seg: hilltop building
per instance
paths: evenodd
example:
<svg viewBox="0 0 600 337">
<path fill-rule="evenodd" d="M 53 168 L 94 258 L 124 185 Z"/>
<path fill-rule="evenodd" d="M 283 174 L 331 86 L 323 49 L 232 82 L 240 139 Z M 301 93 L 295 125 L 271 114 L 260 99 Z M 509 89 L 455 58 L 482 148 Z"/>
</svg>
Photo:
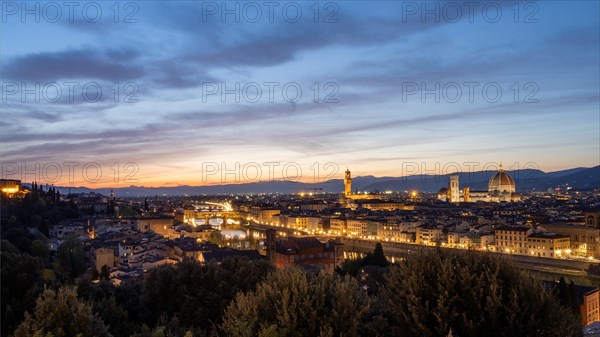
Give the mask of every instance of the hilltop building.
<svg viewBox="0 0 600 337">
<path fill-rule="evenodd" d="M 26 195 L 27 191 L 22 189 L 21 182 L 20 180 L 8 179 L 0 179 L 0 191 L 3 196 L 14 198 L 22 198 Z"/>
</svg>

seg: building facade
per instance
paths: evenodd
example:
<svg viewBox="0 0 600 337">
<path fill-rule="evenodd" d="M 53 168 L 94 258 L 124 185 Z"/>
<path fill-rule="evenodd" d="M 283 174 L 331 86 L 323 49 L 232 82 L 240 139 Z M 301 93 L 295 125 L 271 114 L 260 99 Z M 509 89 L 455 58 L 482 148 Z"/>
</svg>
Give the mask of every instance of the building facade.
<svg viewBox="0 0 600 337">
<path fill-rule="evenodd" d="M 529 255 L 540 257 L 548 257 L 555 258 L 566 257 L 571 254 L 570 244 L 570 240 L 569 236 L 553 233 L 535 233 L 527 236 L 527 247 L 529 251 Z"/>
<path fill-rule="evenodd" d="M 276 239 L 274 231 L 269 230 L 267 234 L 267 255 L 270 261 L 278 268 L 283 268 L 295 266 L 310 269 L 319 269 L 329 273 L 333 273 L 336 267 L 344 261 L 343 245 L 334 241 L 322 242 L 313 237 L 296 237 L 282 238 Z"/>
<path fill-rule="evenodd" d="M 533 231 L 531 227 L 517 226 L 502 226 L 495 229 L 495 239 L 497 251 L 506 253 L 528 255 L 527 238 Z"/>
</svg>

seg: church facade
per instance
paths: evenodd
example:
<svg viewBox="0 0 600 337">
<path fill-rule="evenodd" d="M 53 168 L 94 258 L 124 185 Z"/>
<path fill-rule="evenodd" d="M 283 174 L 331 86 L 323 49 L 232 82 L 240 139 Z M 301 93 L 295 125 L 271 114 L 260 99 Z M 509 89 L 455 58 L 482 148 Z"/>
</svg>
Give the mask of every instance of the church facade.
<svg viewBox="0 0 600 337">
<path fill-rule="evenodd" d="M 442 188 L 438 193 L 438 199 L 450 202 L 475 202 L 479 201 L 490 202 L 513 202 L 520 201 L 521 197 L 516 191 L 516 185 L 514 180 L 508 173 L 504 171 L 502 164 L 500 164 L 499 170 L 490 178 L 487 191 L 482 191 L 472 190 L 467 186 L 461 191 L 459 187 L 459 176 L 456 174 L 450 176 L 449 184 L 447 188 Z"/>
</svg>

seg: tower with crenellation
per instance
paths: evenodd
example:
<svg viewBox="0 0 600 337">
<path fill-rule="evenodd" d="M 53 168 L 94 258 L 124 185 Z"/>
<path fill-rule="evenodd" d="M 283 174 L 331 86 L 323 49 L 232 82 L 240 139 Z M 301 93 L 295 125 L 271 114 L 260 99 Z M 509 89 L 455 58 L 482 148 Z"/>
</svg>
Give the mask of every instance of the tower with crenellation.
<svg viewBox="0 0 600 337">
<path fill-rule="evenodd" d="M 344 191 L 345 196 L 350 196 L 352 193 L 352 182 L 351 173 L 348 168 L 345 172 L 344 185 L 345 188 Z"/>
</svg>

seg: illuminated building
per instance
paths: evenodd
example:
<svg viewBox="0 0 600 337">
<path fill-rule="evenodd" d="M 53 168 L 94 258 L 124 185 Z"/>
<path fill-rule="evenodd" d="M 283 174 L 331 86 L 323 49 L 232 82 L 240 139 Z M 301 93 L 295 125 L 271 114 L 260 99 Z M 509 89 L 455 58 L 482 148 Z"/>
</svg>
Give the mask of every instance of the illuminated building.
<svg viewBox="0 0 600 337">
<path fill-rule="evenodd" d="M 345 172 L 344 185 L 345 189 L 344 190 L 344 194 L 347 198 L 348 197 L 352 194 L 351 190 L 352 186 L 352 182 L 351 173 L 348 168 Z"/>
<path fill-rule="evenodd" d="M 307 216 L 297 215 L 286 215 L 287 223 L 286 221 L 288 227 L 293 228 L 304 230 L 313 231 L 320 229 L 320 223 L 321 219 L 318 217 Z"/>
<path fill-rule="evenodd" d="M 273 216 L 280 214 L 282 212 L 278 209 L 260 209 L 258 212 L 258 220 L 259 222 L 268 223 L 273 221 Z"/>
<path fill-rule="evenodd" d="M 538 257 L 557 258 L 569 257 L 573 251 L 571 247 L 571 240 L 569 236 L 561 234 L 545 232 L 537 233 L 532 233 L 532 228 L 519 226 L 502 226 L 495 229 L 495 235 L 496 247 L 499 252 L 534 256 Z"/>
<path fill-rule="evenodd" d="M 21 187 L 21 181 L 19 180 L 4 179 L 0 179 L 0 190 L 4 193 L 11 194 L 19 192 L 19 191 Z"/>
<path fill-rule="evenodd" d="M 322 242 L 314 237 L 293 237 L 276 239 L 275 234 L 273 230 L 268 230 L 267 237 L 267 255 L 272 263 L 278 268 L 283 268 L 295 266 L 310 269 L 319 269 L 329 273 L 333 273 L 336 267 L 344 261 L 343 245 L 334 241 Z"/>
<path fill-rule="evenodd" d="M 145 218 L 136 219 L 136 228 L 139 232 L 144 233 L 148 231 L 152 231 L 156 233 L 160 233 L 161 235 L 173 225 L 173 218 L 165 217 L 151 217 Z"/>
<path fill-rule="evenodd" d="M 579 301 L 580 309 L 582 320 L 583 325 L 588 325 L 592 323 L 600 321 L 600 289 L 593 287 L 579 286 L 575 286 L 577 297 Z"/>
<path fill-rule="evenodd" d="M 570 238 L 570 244 L 571 254 L 586 257 L 600 258 L 600 228 L 592 228 L 587 226 L 564 224 L 549 224 L 542 227 L 552 232 L 565 235 Z"/>
<path fill-rule="evenodd" d="M 495 240 L 498 252 L 526 255 L 527 253 L 527 236 L 532 233 L 532 228 L 521 226 L 502 226 L 495 229 Z"/>
<path fill-rule="evenodd" d="M 181 222 L 194 225 L 196 224 L 192 221 L 195 219 L 196 215 L 195 208 L 192 206 L 185 206 L 185 207 L 177 209 L 174 214 L 176 222 Z"/>
<path fill-rule="evenodd" d="M 459 176 L 455 174 L 450 176 L 450 178 L 448 190 L 449 194 L 448 201 L 451 202 L 455 203 L 460 202 L 459 183 Z"/>
<path fill-rule="evenodd" d="M 339 199 L 343 202 L 349 203 L 349 201 L 354 200 L 377 199 L 381 199 L 380 195 L 372 194 L 356 194 L 352 193 L 352 180 L 351 173 L 348 169 L 345 171 L 344 186 L 344 195 Z"/>
<path fill-rule="evenodd" d="M 0 179 L 0 190 L 3 195 L 13 198 L 22 198 L 26 195 L 27 191 L 23 191 L 21 188 L 21 180 L 5 179 Z"/>
<path fill-rule="evenodd" d="M 502 202 L 503 201 L 517 201 L 521 199 L 516 193 L 516 185 L 513 179 L 509 174 L 504 171 L 502 164 L 500 164 L 499 170 L 490 180 L 488 186 L 488 194 L 490 201 Z"/>
<path fill-rule="evenodd" d="M 357 236 L 361 237 L 369 235 L 368 234 L 368 225 L 369 221 L 364 219 L 358 218 L 354 218 L 352 219 L 347 219 L 346 222 L 347 232 L 349 236 Z"/>
<path fill-rule="evenodd" d="M 529 255 L 540 257 L 546 257 L 557 258 L 569 256 L 571 252 L 569 236 L 553 233 L 537 233 L 527 236 L 527 247 L 529 251 Z"/>
<path fill-rule="evenodd" d="M 416 233 L 417 222 L 387 222 L 378 227 L 377 236 L 389 239 L 393 241 L 406 242 L 414 242 Z"/>
<path fill-rule="evenodd" d="M 330 227 L 329 227 L 332 234 L 339 235 L 346 232 L 347 228 L 346 221 L 346 219 L 342 218 L 332 218 L 328 221 L 330 222 Z"/>
<path fill-rule="evenodd" d="M 389 211 L 402 210 L 406 210 L 404 204 L 400 202 L 396 202 L 381 200 L 367 200 L 363 201 L 356 202 L 356 208 L 363 208 L 368 209 L 372 211 Z"/>
<path fill-rule="evenodd" d="M 472 190 L 466 186 L 461 193 L 459 183 L 459 174 L 450 175 L 448 187 L 440 189 L 438 193 L 438 199 L 441 200 L 455 203 L 460 202 L 475 202 L 479 201 L 492 202 L 509 202 L 520 201 L 521 197 L 516 191 L 516 185 L 514 180 L 508 173 L 504 171 L 502 164 L 500 164 L 499 169 L 490 179 L 488 183 L 488 191 L 482 191 Z"/>
<path fill-rule="evenodd" d="M 428 245 L 435 244 L 444 240 L 444 235 L 441 226 L 426 224 L 416 227 L 415 239 L 415 243 L 420 244 Z"/>
</svg>

